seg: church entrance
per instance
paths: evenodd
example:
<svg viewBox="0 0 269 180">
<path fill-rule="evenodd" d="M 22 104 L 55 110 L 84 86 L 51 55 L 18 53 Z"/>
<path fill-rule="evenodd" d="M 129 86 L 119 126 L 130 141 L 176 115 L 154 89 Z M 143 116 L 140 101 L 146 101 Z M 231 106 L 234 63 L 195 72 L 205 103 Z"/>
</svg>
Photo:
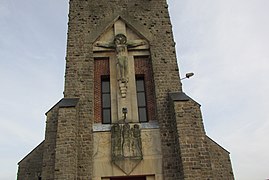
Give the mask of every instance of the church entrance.
<svg viewBox="0 0 269 180">
<path fill-rule="evenodd" d="M 138 177 L 122 177 L 110 178 L 110 180 L 146 180 L 146 177 L 144 176 L 140 176 Z"/>
</svg>

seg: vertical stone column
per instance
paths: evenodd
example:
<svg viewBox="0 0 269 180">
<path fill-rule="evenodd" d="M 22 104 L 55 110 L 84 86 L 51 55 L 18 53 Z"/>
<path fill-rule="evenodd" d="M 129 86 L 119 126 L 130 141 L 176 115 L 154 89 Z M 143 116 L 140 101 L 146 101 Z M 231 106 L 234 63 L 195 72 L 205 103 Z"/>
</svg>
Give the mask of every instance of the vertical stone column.
<svg viewBox="0 0 269 180">
<path fill-rule="evenodd" d="M 213 179 L 219 179 L 234 180 L 233 170 L 232 169 L 230 157 L 229 155 L 230 153 L 211 139 L 212 138 L 207 137 L 208 147 L 209 145 L 211 164 L 212 162 Z"/>
<path fill-rule="evenodd" d="M 184 180 L 205 179 L 212 179 L 212 172 L 210 159 L 209 152 L 209 148 L 206 141 L 206 136 L 202 120 L 200 109 L 200 105 L 187 96 L 182 92 L 178 93 L 169 93 L 172 100 L 172 111 L 174 111 L 176 122 L 178 136 L 179 142 L 179 152 L 180 152 L 179 156 L 181 157 L 184 177 Z"/>
<path fill-rule="evenodd" d="M 58 116 L 58 120 L 57 137 L 56 141 L 55 158 L 55 179 L 67 180 L 72 179 L 72 180 L 77 178 L 77 141 L 78 127 L 77 108 L 75 107 L 60 107 L 59 109 Z"/>
<path fill-rule="evenodd" d="M 55 160 L 55 153 L 56 139 L 57 133 L 58 113 L 58 106 L 56 105 L 50 110 L 45 114 L 47 115 L 46 128 L 44 145 L 42 172 L 42 179 L 51 180 L 55 179 L 54 178 Z"/>
</svg>

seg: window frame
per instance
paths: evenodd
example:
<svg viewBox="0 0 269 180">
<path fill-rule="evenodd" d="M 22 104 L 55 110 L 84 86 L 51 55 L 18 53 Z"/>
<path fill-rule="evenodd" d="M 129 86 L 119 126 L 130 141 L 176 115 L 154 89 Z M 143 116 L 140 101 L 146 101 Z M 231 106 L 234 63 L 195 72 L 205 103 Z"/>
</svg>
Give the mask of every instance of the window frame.
<svg viewBox="0 0 269 180">
<path fill-rule="evenodd" d="M 145 123 L 149 121 L 148 116 L 147 98 L 146 88 L 145 75 L 141 74 L 143 75 L 139 74 L 141 75 L 136 75 L 135 81 L 136 83 L 136 87 L 137 103 L 138 115 L 138 119 L 140 123 Z M 140 105 L 139 103 L 139 99 L 138 94 L 140 94 L 143 93 L 144 95 L 144 100 L 143 98 L 144 104 L 145 105 Z M 145 111 L 145 122 L 143 119 L 143 121 L 141 120 L 140 109 L 144 109 Z M 138 90 L 137 83 L 139 81 L 143 81 L 143 90 Z"/>
<path fill-rule="evenodd" d="M 108 75 L 105 75 L 101 76 L 101 92 L 100 90 L 101 96 L 101 116 L 102 124 L 111 124 L 112 122 L 111 105 L 111 93 L 110 80 L 110 76 Z M 108 106 L 104 106 L 104 96 L 102 95 L 109 95 L 109 104 Z M 105 122 L 104 113 L 105 111 L 109 110 L 109 121 L 107 122 Z M 103 87 L 103 83 L 108 81 L 109 91 L 104 91 Z"/>
</svg>

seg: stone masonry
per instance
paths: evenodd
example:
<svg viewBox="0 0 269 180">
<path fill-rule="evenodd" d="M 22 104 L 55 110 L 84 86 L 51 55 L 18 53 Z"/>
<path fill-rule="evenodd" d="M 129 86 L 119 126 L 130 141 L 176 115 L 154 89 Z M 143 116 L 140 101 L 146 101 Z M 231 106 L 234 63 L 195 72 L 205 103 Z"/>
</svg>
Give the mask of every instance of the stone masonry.
<svg viewBox="0 0 269 180">
<path fill-rule="evenodd" d="M 182 92 L 176 56 L 171 24 L 166 0 L 70 0 L 65 78 L 64 97 L 46 113 L 47 117 L 45 140 L 23 159 L 19 163 L 18 180 L 29 180 L 40 179 L 51 180 L 55 179 L 60 180 L 78 179 L 83 180 L 108 180 L 113 177 L 122 177 L 135 176 L 153 180 L 201 180 L 234 180 L 229 153 L 207 136 L 205 132 L 199 104 Z M 96 56 L 94 43 L 102 36 L 107 37 L 106 32 L 115 27 L 118 21 L 125 24 L 127 31 L 134 33 L 133 37 L 142 37 L 147 42 L 149 55 L 134 58 L 136 68 L 133 73 L 145 73 L 147 91 L 146 91 L 149 121 L 145 124 L 137 122 L 141 130 L 141 134 L 144 158 L 129 174 L 125 174 L 111 163 L 110 125 L 106 126 L 101 124 L 100 93 L 96 83 L 100 83 L 95 76 L 109 75 L 107 64 L 104 73 L 103 64 L 95 64 Z M 146 51 L 138 48 L 132 52 L 146 53 Z M 115 52 L 104 52 L 114 57 Z M 141 58 L 147 61 L 135 62 Z"/>
</svg>

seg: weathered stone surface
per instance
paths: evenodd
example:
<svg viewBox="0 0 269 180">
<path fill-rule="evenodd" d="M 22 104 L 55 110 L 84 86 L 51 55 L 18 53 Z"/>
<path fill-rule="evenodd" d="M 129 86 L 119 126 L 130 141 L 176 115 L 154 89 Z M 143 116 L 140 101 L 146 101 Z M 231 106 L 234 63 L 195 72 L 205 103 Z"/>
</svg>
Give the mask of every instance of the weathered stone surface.
<svg viewBox="0 0 269 180">
<path fill-rule="evenodd" d="M 181 172 L 186 180 L 201 179 L 234 179 L 230 162 L 229 153 L 213 141 L 208 137 L 207 137 L 205 132 L 201 113 L 199 104 L 190 98 L 186 98 L 188 96 L 181 92 L 177 93 L 171 93 L 171 107 L 175 117 L 177 126 L 176 126 L 178 134 L 179 148 L 180 155 L 181 159 L 180 165 L 182 166 L 182 172 Z"/>
<path fill-rule="evenodd" d="M 113 125 L 112 124 L 111 133 L 111 146 L 112 153 L 111 158 L 112 156 L 112 162 L 120 168 L 125 174 L 129 175 L 140 162 L 143 158 L 142 149 L 141 134 L 140 129 L 138 124 L 135 124 L 131 127 L 129 123 L 127 123 L 121 124 L 117 123 Z"/>
<path fill-rule="evenodd" d="M 155 174 L 162 175 L 162 154 L 160 144 L 160 135 L 158 129 L 142 129 L 141 132 L 143 160 L 140 159 L 139 162 L 135 168 L 127 167 L 133 171 L 129 174 L 132 175 Z M 116 176 L 126 176 L 127 173 L 123 171 L 116 165 L 112 163 L 111 138 L 111 132 L 95 132 L 94 135 L 94 176 L 92 176 L 96 178 Z"/>
<path fill-rule="evenodd" d="M 205 180 L 212 179 L 233 179 L 231 164 L 229 158 L 229 153 L 207 137 L 204 128 L 199 104 L 183 93 L 179 76 L 171 25 L 166 0 L 147 1 L 143 0 L 110 0 L 70 0 L 65 80 L 64 99 L 51 108 L 47 114 L 45 141 L 28 156 L 19 163 L 18 179 L 37 179 L 36 174 L 47 180 L 60 179 L 65 180 L 82 179 L 107 180 L 111 177 L 132 176 L 145 176 L 149 180 L 187 180 L 200 179 Z M 111 109 L 112 123 L 123 122 L 140 124 L 141 133 L 142 154 L 134 157 L 140 157 L 139 162 L 133 163 L 131 155 L 126 155 L 128 161 L 121 161 L 116 166 L 112 158 L 117 156 L 116 150 L 111 145 L 111 125 L 100 125 L 102 117 L 100 87 L 96 89 L 102 75 L 109 75 L 111 82 Z M 150 121 L 146 123 L 139 123 L 135 77 L 141 74 L 145 77 L 148 115 Z M 112 49 L 101 47 L 96 44 L 102 42 L 114 42 L 116 34 L 124 34 L 128 40 L 144 43 L 129 49 L 123 43 L 124 53 L 120 55 L 116 48 Z M 118 73 L 118 66 L 121 57 L 128 58 L 128 66 L 124 67 L 128 73 Z M 125 119 L 121 108 L 127 108 L 128 112 Z M 106 63 L 94 64 L 99 57 Z M 123 137 L 123 134 L 117 136 Z"/>
<path fill-rule="evenodd" d="M 206 140 L 209 147 L 210 157 L 213 174 L 214 179 L 219 180 L 225 179 L 229 180 L 233 180 L 234 178 L 233 172 L 231 164 L 230 156 L 229 155 L 230 153 L 214 141 L 211 138 L 207 137 L 206 136 Z"/>
<path fill-rule="evenodd" d="M 61 108 L 60 106 L 58 113 L 58 121 L 57 134 L 55 152 L 55 179 L 76 179 L 77 169 L 77 156 L 78 148 L 77 143 L 78 145 L 77 138 L 78 127 L 77 114 L 77 110 L 75 107 L 69 108 Z"/>
<path fill-rule="evenodd" d="M 37 179 L 40 177 L 41 177 L 42 168 L 42 164 L 44 147 L 44 141 L 41 143 L 25 157 L 18 163 L 19 167 L 18 172 L 18 180 L 33 179 Z"/>
</svg>

